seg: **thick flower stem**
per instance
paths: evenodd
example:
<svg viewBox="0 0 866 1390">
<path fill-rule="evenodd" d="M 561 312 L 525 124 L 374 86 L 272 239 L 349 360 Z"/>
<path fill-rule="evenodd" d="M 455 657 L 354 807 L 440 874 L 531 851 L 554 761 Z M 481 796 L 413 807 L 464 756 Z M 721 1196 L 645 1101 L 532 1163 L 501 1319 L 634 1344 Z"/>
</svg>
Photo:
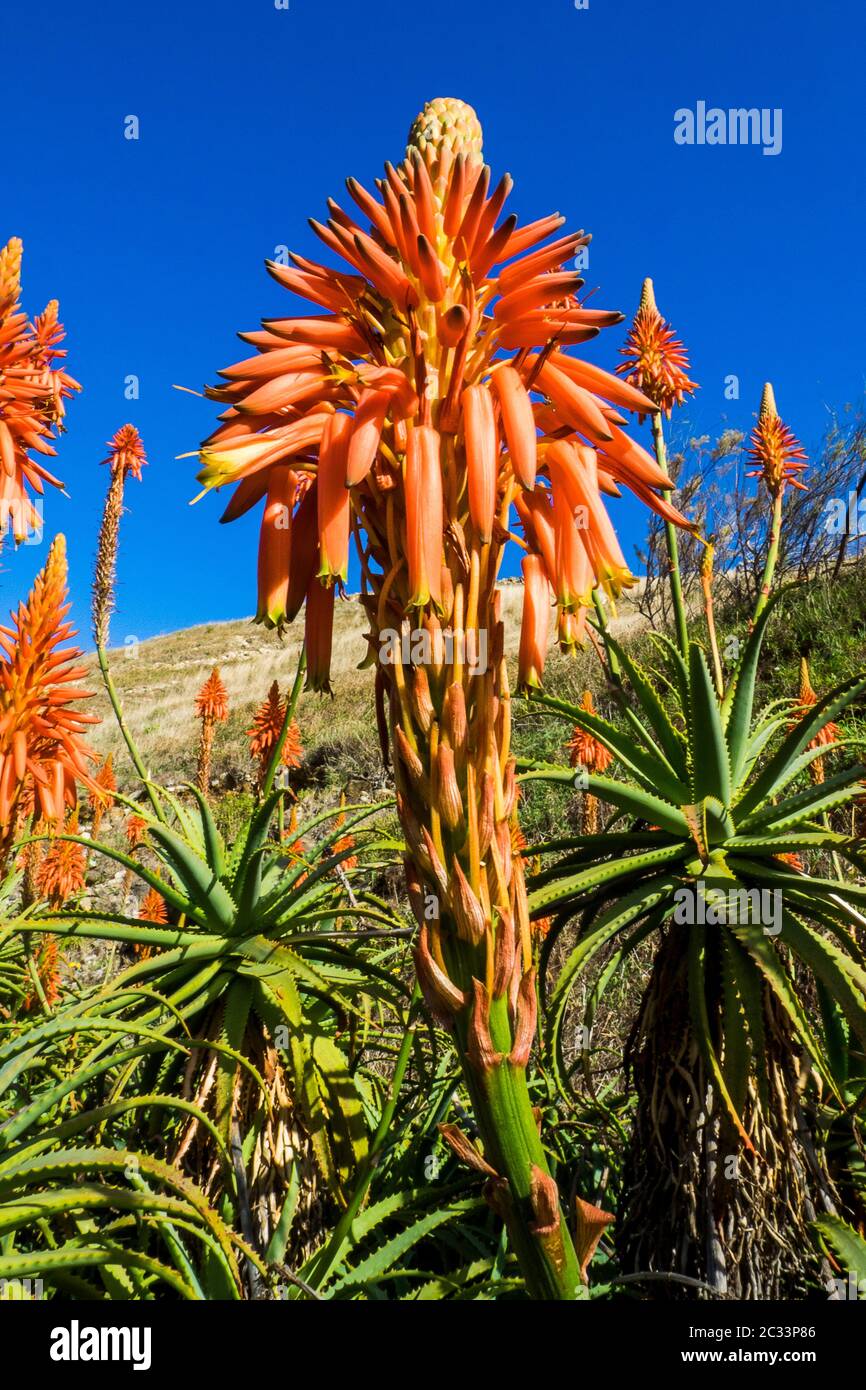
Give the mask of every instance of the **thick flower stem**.
<svg viewBox="0 0 866 1390">
<path fill-rule="evenodd" d="M 530 1296 L 537 1300 L 573 1301 L 582 1285 L 576 1252 L 564 1216 L 557 1203 L 554 1221 L 544 1230 L 533 1206 L 533 1170 L 551 1178 L 527 1084 L 526 1069 L 505 1059 L 481 1073 L 468 1055 L 468 1045 L 458 1026 L 458 1042 L 464 1074 L 483 1143 L 485 1158 L 504 1183 L 493 1182 L 493 1203 L 503 1217 Z M 490 1025 L 493 1043 L 506 1046 L 511 1033 L 505 996 L 491 1006 Z"/>
<path fill-rule="evenodd" d="M 473 547 L 467 568 L 467 588 L 458 574 L 449 615 L 465 641 L 423 665 L 399 659 L 380 668 L 390 690 L 392 744 L 398 806 L 408 847 L 407 880 L 420 931 L 416 957 L 420 984 L 430 1009 L 447 1024 L 455 1041 L 484 1151 L 473 1166 L 486 1165 L 488 1200 L 505 1223 L 531 1298 L 574 1300 L 581 1282 L 579 1264 L 560 1206 L 558 1188 L 548 1168 L 527 1083 L 527 1068 L 535 1035 L 537 1005 L 522 862 L 515 844 L 517 825 L 515 766 L 510 753 L 510 697 L 495 576 L 498 558 Z M 429 613 L 420 619 L 426 629 L 440 634 L 439 617 Z"/>
<path fill-rule="evenodd" d="M 669 565 L 669 577 L 674 610 L 678 646 L 682 655 L 686 655 L 688 651 L 688 630 L 679 559 L 678 544 L 675 526 L 669 521 L 665 521 L 665 531 Z M 661 470 L 667 473 L 667 458 L 664 438 L 661 411 L 652 416 L 652 432 L 656 459 Z M 671 501 L 671 493 L 667 490 L 662 494 L 666 501 Z"/>
<path fill-rule="evenodd" d="M 751 623 L 752 628 L 763 611 L 769 599 L 774 575 L 779 555 L 781 536 L 783 494 L 781 488 L 774 498 L 768 549 L 760 587 Z"/>
</svg>

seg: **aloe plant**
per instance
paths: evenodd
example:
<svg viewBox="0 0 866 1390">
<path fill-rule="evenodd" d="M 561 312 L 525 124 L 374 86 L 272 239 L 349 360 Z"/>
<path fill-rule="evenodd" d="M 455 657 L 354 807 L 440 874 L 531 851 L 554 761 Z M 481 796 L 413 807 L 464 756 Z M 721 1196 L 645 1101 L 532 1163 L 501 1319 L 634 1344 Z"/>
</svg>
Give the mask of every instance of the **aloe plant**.
<svg viewBox="0 0 866 1390">
<path fill-rule="evenodd" d="M 24 1029 L 12 1023 L 0 1028 L 0 1277 L 9 1296 L 134 1299 L 168 1295 L 188 1299 L 243 1297 L 240 1261 L 265 1266 L 228 1225 L 195 1182 L 159 1157 L 130 1145 L 130 1120 L 138 1106 L 191 1118 L 210 1130 L 227 1173 L 232 1173 L 229 1155 L 209 1118 L 194 1103 L 172 1095 L 97 1096 L 108 1075 L 142 1058 L 185 1049 L 152 1027 L 78 1003 Z"/>
<path fill-rule="evenodd" d="M 602 744 L 616 759 L 623 778 L 584 775 L 584 788 L 613 809 L 602 834 L 551 841 L 535 849 L 558 856 L 534 878 L 529 898 L 533 914 L 557 919 L 544 945 L 547 964 L 569 918 L 580 913 L 580 932 L 548 995 L 546 1043 L 564 1089 L 567 1085 L 562 1023 L 577 979 L 595 969 L 587 1020 L 612 977 L 653 933 L 658 941 L 652 973 L 626 1050 L 639 1099 L 618 1247 L 631 1268 L 677 1270 L 740 1296 L 768 1296 L 789 1285 L 800 1252 L 779 1249 L 773 1227 L 803 1232 L 804 1212 L 832 1209 L 828 1182 L 810 1140 L 800 1092 L 811 1068 L 827 1094 L 841 1093 L 832 1042 L 841 1027 L 866 1048 L 866 964 L 858 940 L 866 889 L 837 868 L 822 869 L 816 860 L 863 871 L 859 842 L 833 830 L 828 816 L 863 792 L 864 765 L 854 762 L 820 781 L 807 777 L 819 760 L 843 748 L 845 739 L 818 742 L 819 735 L 866 691 L 866 674 L 849 678 L 798 718 L 793 700 L 755 708 L 756 679 L 772 601 L 758 618 L 723 695 L 717 695 L 703 648 L 691 640 L 684 656 L 664 637 L 655 638 L 667 672 L 649 672 L 602 629 L 617 719 L 608 719 L 537 691 L 533 698 Z M 571 785 L 575 770 L 536 764 L 524 777 Z"/>
<path fill-rule="evenodd" d="M 344 868 L 361 846 L 334 847 L 351 832 L 363 839 L 362 825 L 382 807 L 367 805 L 320 813 L 295 832 L 299 847 L 291 851 L 270 832 L 285 792 L 271 791 L 253 810 L 230 847 L 225 844 L 203 794 L 191 787 L 192 805 L 159 788 L 164 819 L 146 815 L 147 861 L 104 844 L 82 843 L 121 866 L 161 897 L 174 921 L 158 923 L 107 912 L 69 910 L 15 919 L 1 936 L 50 932 L 62 938 L 96 938 L 135 947 L 143 957 L 106 983 L 93 1002 L 101 1015 L 156 1030 L 187 1045 L 196 1040 L 191 1057 L 175 1048 L 132 1067 L 114 1082 L 113 1095 L 137 1092 L 191 1095 L 212 1118 L 212 1128 L 192 1119 L 179 1131 L 173 1156 L 193 1168 L 204 1188 L 215 1196 L 225 1186 L 213 1134 L 232 1152 L 240 1186 L 233 1200 L 243 1233 L 273 1260 L 284 1258 L 296 1215 L 344 1205 L 368 1146 L 367 1105 L 370 1086 L 360 1065 L 365 1040 L 376 1038 L 383 1018 L 401 1015 L 407 994 L 392 963 L 405 949 L 401 919 L 367 889 L 350 887 L 361 870 Z M 364 843 L 364 874 L 375 870 L 377 850 L 391 854 L 391 841 L 370 831 Z M 88 1067 L 111 1055 L 117 1037 L 110 1033 L 88 1054 Z M 339 814 L 340 826 L 326 826 Z"/>
</svg>

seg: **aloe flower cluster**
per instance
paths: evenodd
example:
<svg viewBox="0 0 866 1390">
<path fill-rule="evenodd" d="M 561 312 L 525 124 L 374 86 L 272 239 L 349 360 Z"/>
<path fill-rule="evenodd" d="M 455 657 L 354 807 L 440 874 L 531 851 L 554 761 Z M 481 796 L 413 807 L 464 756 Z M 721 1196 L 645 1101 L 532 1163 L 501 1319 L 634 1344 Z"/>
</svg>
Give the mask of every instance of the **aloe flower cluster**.
<svg viewBox="0 0 866 1390">
<path fill-rule="evenodd" d="M 91 696 L 75 684 L 85 675 L 80 650 L 66 645 L 75 634 L 69 619 L 65 538 L 58 534 L 26 602 L 20 603 L 8 626 L 0 628 L 0 867 L 15 831 L 18 817 L 28 809 L 55 826 L 62 823 L 66 808 L 74 809 L 77 804 L 77 781 L 92 791 L 99 791 L 87 765 L 94 756 L 82 737 L 88 725 L 99 722 L 97 717 L 77 709 L 78 702 Z"/>
<path fill-rule="evenodd" d="M 535 1029 L 536 998 L 523 866 L 513 847 L 518 792 L 511 746 L 511 704 L 497 579 L 506 543 L 522 545 L 526 597 L 520 653 L 520 684 L 540 683 L 555 604 L 559 642 L 567 650 L 581 640 L 583 615 L 597 586 L 614 596 L 633 582 L 604 501 L 626 487 L 669 522 L 688 524 L 663 495 L 673 484 L 658 463 L 624 431 L 624 411 L 655 412 L 658 405 L 638 388 L 568 352 L 622 319 L 619 313 L 585 307 L 573 257 L 590 240 L 584 232 L 564 233 L 558 213 L 523 226 L 503 211 L 512 185 L 507 174 L 493 187 L 475 113 L 459 100 L 432 101 L 413 125 L 404 161 L 386 166 L 375 195 L 349 179 L 355 215 L 329 201 L 327 221 L 310 224 L 339 268 L 296 255 L 267 269 L 282 287 L 318 306 L 315 315 L 265 319 L 261 331 L 240 334 L 256 354 L 222 371 L 223 383 L 207 391 L 223 408 L 218 427 L 202 447 L 200 480 L 206 490 L 235 485 L 224 522 L 264 502 L 259 551 L 258 619 L 272 626 L 293 620 L 305 603 L 308 685 L 328 690 L 334 597 L 347 578 L 351 535 L 357 544 L 383 745 L 393 758 L 410 896 L 418 919 L 417 970 L 430 1007 L 455 1033 L 495 1182 L 492 1189 L 535 1290 L 572 1297 L 579 1272 L 529 1104 L 525 1074 Z"/>
<path fill-rule="evenodd" d="M 81 387 L 62 366 L 67 353 L 61 346 L 65 332 L 58 316 L 58 302 L 53 299 L 31 323 L 20 306 L 23 245 L 19 238 L 12 238 L 0 252 L 0 539 L 10 528 L 16 541 L 24 539 L 32 531 L 40 529 L 40 519 L 31 497 L 43 495 L 45 483 L 60 488 L 62 484 L 32 453 L 44 458 L 55 455 L 53 440 L 63 428 L 66 400 Z"/>
</svg>

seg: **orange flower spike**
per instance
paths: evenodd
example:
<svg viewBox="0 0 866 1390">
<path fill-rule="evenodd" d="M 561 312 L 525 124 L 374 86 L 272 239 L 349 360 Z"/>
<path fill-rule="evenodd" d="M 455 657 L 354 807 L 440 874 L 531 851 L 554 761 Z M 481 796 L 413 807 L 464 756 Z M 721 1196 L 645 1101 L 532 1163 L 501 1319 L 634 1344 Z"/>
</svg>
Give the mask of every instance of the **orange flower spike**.
<svg viewBox="0 0 866 1390">
<path fill-rule="evenodd" d="M 96 774 L 94 780 L 94 786 L 88 791 L 88 804 L 92 814 L 92 833 L 94 837 L 98 834 L 104 812 L 114 806 L 114 794 L 117 790 L 117 784 L 113 769 L 113 756 L 109 754 Z"/>
<path fill-rule="evenodd" d="M 530 399 L 519 373 L 512 366 L 501 366 L 493 373 L 492 382 L 501 410 L 503 429 L 515 476 L 523 488 L 530 491 L 534 488 L 537 468 L 537 436 L 535 420 Z"/>
<path fill-rule="evenodd" d="M 670 418 L 673 405 L 679 405 L 698 388 L 687 376 L 688 358 L 683 344 L 676 337 L 657 309 L 652 280 L 648 278 L 644 281 L 639 307 L 627 337 L 626 344 L 619 352 L 625 359 L 615 370 L 644 393 Z"/>
<path fill-rule="evenodd" d="M 522 570 L 524 586 L 524 601 L 519 649 L 518 688 L 540 687 L 542 683 L 549 634 L 551 607 L 551 592 L 543 561 L 538 555 L 530 554 L 522 559 Z"/>
<path fill-rule="evenodd" d="M 31 450 L 42 456 L 55 454 L 54 440 L 62 428 L 66 399 L 81 388 L 63 368 L 55 364 L 65 358 L 65 351 L 59 346 L 63 338 L 56 301 L 51 301 L 43 313 L 30 324 L 20 305 L 22 242 L 14 237 L 0 252 L 0 539 L 8 527 L 19 542 L 41 523 L 26 489 L 42 495 L 45 483 L 61 489 L 62 483 L 40 463 L 31 457 Z"/>
<path fill-rule="evenodd" d="M 442 477 L 439 457 L 440 443 L 438 432 L 429 426 L 417 426 L 410 432 L 405 463 L 406 535 L 410 593 L 408 604 L 412 607 L 421 607 L 432 601 L 438 603 L 441 598 L 442 537 L 443 523 Z"/>
<path fill-rule="evenodd" d="M 218 667 L 214 667 L 210 675 L 204 682 L 195 699 L 195 709 L 198 718 L 214 723 L 223 723 L 227 721 L 229 712 L 228 695 Z"/>
<path fill-rule="evenodd" d="M 34 877 L 35 886 L 41 895 L 46 898 L 53 908 L 58 909 L 71 898 L 82 891 L 85 885 L 86 853 L 82 845 L 58 837 L 51 840 L 36 870 Z M 70 835 L 77 835 L 79 830 L 77 811 L 73 811 L 67 819 L 65 832 Z"/>
<path fill-rule="evenodd" d="M 266 762 L 279 738 L 285 717 L 285 701 L 280 697 L 278 683 L 275 679 L 270 687 L 267 696 L 255 713 L 252 726 L 247 731 L 251 756 L 255 759 Z M 283 752 L 284 765 L 295 766 L 299 764 L 300 758 L 294 755 L 300 751 L 299 734 L 295 725 L 294 738 L 288 737 Z M 289 735 L 293 731 L 290 726 Z"/>
<path fill-rule="evenodd" d="M 123 509 L 125 483 L 129 475 L 140 482 L 146 457 L 142 440 L 136 428 L 126 424 L 118 430 L 108 444 L 109 454 L 101 463 L 109 466 L 110 478 L 97 539 L 97 548 L 92 589 L 92 621 L 94 638 L 98 647 L 106 647 L 109 640 L 110 620 L 115 600 L 115 579 L 120 525 Z"/>
<path fill-rule="evenodd" d="M 132 812 L 127 818 L 125 829 L 127 843 L 130 849 L 134 849 L 143 843 L 144 834 L 147 828 L 147 821 L 142 817 Z"/>
<path fill-rule="evenodd" d="M 52 934 L 45 934 L 36 961 L 36 968 L 46 1007 L 52 1008 L 61 995 L 61 981 L 59 961 L 59 950 L 56 936 Z M 40 1000 L 35 988 L 27 994 L 22 1002 L 22 1010 L 29 1013 Z"/>
<path fill-rule="evenodd" d="M 81 736 L 87 725 L 99 722 L 98 717 L 80 712 L 75 703 L 92 695 L 74 686 L 84 673 L 84 667 L 74 665 L 82 653 L 77 649 L 63 646 L 75 633 L 66 616 L 69 612 L 65 539 L 60 534 L 52 544 L 45 566 L 36 579 L 26 603 L 20 604 L 9 628 L 0 628 L 0 861 L 8 844 L 20 797 L 26 792 L 25 782 L 32 778 L 39 812 L 47 821 L 60 821 L 65 805 L 75 805 L 77 781 L 93 792 L 97 784 L 87 769 L 87 762 L 96 758 Z"/>
<path fill-rule="evenodd" d="M 339 838 L 332 846 L 332 854 L 337 855 L 341 854 L 345 851 L 354 849 L 356 845 L 355 837 L 350 834 L 348 834 Z M 346 871 L 357 867 L 359 862 L 357 854 L 349 854 L 342 859 L 339 867 Z"/>
<path fill-rule="evenodd" d="M 125 478 L 130 476 L 138 481 L 142 481 L 142 469 L 147 462 L 143 442 L 139 433 L 135 426 L 128 424 L 120 428 L 109 443 L 109 454 L 102 462 L 110 467 L 112 474 L 121 472 Z"/>
<path fill-rule="evenodd" d="M 351 502 L 346 483 L 349 440 L 352 430 L 352 421 L 348 415 L 338 413 L 331 418 L 323 433 L 318 472 L 318 520 L 320 559 L 318 578 L 322 580 L 338 579 L 345 583 L 348 572 L 349 538 Z"/>
<path fill-rule="evenodd" d="M 772 499 L 782 496 L 788 484 L 800 490 L 806 490 L 806 486 L 797 476 L 806 469 L 808 461 L 806 453 L 793 433 L 778 415 L 772 386 L 768 382 L 764 388 L 758 421 L 751 437 L 751 445 L 748 462 L 754 466 L 745 476 L 760 477 Z"/>
<path fill-rule="evenodd" d="M 164 897 L 151 885 L 141 902 L 138 913 L 139 920 L 147 921 L 153 924 L 162 925 L 168 923 L 168 915 Z"/>
<path fill-rule="evenodd" d="M 302 320 L 270 320 L 247 340 L 261 357 L 237 364 L 210 394 L 223 407 L 223 419 L 201 452 L 203 487 L 245 482 L 273 466 L 290 464 L 299 476 L 286 612 L 298 613 L 304 597 L 308 688 L 328 691 L 336 583 L 322 584 L 342 568 L 328 527 L 348 501 L 360 553 L 362 595 L 376 672 L 377 728 L 398 775 L 398 811 L 407 847 L 407 879 L 418 895 L 435 890 L 441 913 L 417 955 L 419 977 L 454 1035 L 465 1066 L 484 1074 L 477 1087 L 479 1128 L 505 1179 L 525 1191 L 528 1150 L 543 1177 L 545 1161 L 528 1101 L 517 1106 L 514 1132 L 501 1134 L 492 1101 L 509 1068 L 524 1068 L 529 1012 L 505 1014 L 487 988 L 527 978 L 531 947 L 528 911 L 509 837 L 517 823 L 510 758 L 505 620 L 496 586 L 507 532 L 497 524 L 497 506 L 514 500 L 529 547 L 520 679 L 540 680 L 551 607 L 548 583 L 569 606 L 559 614 L 560 641 L 580 642 L 585 603 L 597 579 L 615 593 L 631 580 L 601 498 L 624 483 L 647 505 L 661 509 L 660 476 L 619 434 L 621 409 L 655 409 L 645 394 L 615 376 L 570 360 L 560 349 L 587 341 L 622 316 L 589 308 L 575 297 L 582 284 L 569 262 L 587 235 L 561 236 L 558 213 L 519 228 L 505 207 L 509 178 L 491 190 L 476 113 L 456 99 L 429 102 L 413 126 L 406 160 L 385 167 L 378 200 L 351 182 L 348 191 L 371 227 L 369 231 L 331 202 L 328 223 L 315 231 L 347 268 L 334 269 L 294 256 L 290 267 L 268 266 L 276 281 L 318 305 L 307 337 Z M 580 1276 L 563 1217 L 535 1241 L 516 1203 L 509 1216 L 533 1296 L 572 1298 Z M 377 637 L 408 622 L 436 640 L 447 626 L 472 644 L 489 635 L 492 658 L 482 678 L 462 656 L 434 655 L 424 684 L 398 653 L 386 660 Z M 340 415 L 351 420 L 342 478 L 329 477 L 330 441 Z M 307 347 L 320 364 L 276 359 L 284 321 L 290 344 Z M 256 484 L 235 495 L 226 517 L 238 515 L 262 496 Z M 337 321 L 356 338 L 328 341 Z M 496 1049 L 484 1043 L 488 1018 L 496 1034 Z M 564 461 L 551 452 L 570 436 Z M 601 469 L 590 443 L 606 450 Z"/>
<path fill-rule="evenodd" d="M 474 385 L 464 390 L 462 398 L 469 507 L 471 520 L 480 541 L 485 545 L 491 541 L 496 503 L 498 451 L 499 447 L 492 400 L 488 388 L 483 385 Z"/>
<path fill-rule="evenodd" d="M 570 753 L 570 762 L 572 767 L 582 766 L 591 774 L 603 774 L 614 759 L 612 754 L 597 738 L 578 727 L 574 730 L 572 738 L 566 745 Z M 592 694 L 589 690 L 585 690 L 580 706 L 590 715 L 596 715 Z"/>
<path fill-rule="evenodd" d="M 807 714 L 815 705 L 818 701 L 818 697 L 811 683 L 809 668 L 807 659 L 802 657 L 800 667 L 799 701 L 796 711 L 798 719 Z M 840 726 L 834 721 L 829 721 L 818 732 L 808 745 L 809 749 L 827 746 L 838 741 L 841 735 Z"/>
</svg>

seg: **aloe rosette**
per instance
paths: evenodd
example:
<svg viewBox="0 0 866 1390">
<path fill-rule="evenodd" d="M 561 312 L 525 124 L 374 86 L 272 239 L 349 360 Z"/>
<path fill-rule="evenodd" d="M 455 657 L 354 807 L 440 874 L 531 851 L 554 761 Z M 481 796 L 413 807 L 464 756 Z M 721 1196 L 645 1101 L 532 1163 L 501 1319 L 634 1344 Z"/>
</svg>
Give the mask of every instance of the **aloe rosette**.
<svg viewBox="0 0 866 1390">
<path fill-rule="evenodd" d="M 582 785 L 612 810 L 601 835 L 564 838 L 535 848 L 556 855 L 530 884 L 529 903 L 532 914 L 556 919 L 543 947 L 546 963 L 569 920 L 579 913 L 582 927 L 550 991 L 546 1016 L 547 1043 L 556 1073 L 567 1086 L 562 1026 L 576 982 L 594 972 L 586 1023 L 590 1022 L 607 985 L 640 944 L 654 934 L 659 938 L 654 969 L 627 1051 L 653 1098 L 654 1126 L 641 1136 L 640 1172 L 645 1193 L 654 1187 L 647 1172 L 666 1173 L 672 1153 L 685 1168 L 684 1120 L 673 1117 L 669 1134 L 662 1117 L 673 1107 L 670 1056 L 692 1076 L 692 1098 L 710 1094 L 710 1113 L 722 1114 L 734 1147 L 777 1174 L 772 1183 L 789 1181 L 797 1163 L 778 1166 L 780 1149 L 790 1157 L 796 1133 L 789 1114 L 798 1107 L 794 1056 L 800 1051 L 829 1093 L 839 1097 L 843 1080 L 839 1050 L 849 1033 L 854 1048 L 866 1049 L 866 961 L 860 946 L 866 890 L 858 880 L 866 865 L 859 840 L 831 828 L 830 814 L 862 794 L 866 767 L 841 759 L 847 743 L 834 723 L 866 692 L 866 675 L 856 675 L 811 704 L 781 699 L 757 711 L 755 694 L 761 649 L 775 599 L 759 617 L 722 696 L 717 695 L 703 648 L 692 640 L 684 658 L 667 638 L 655 638 L 666 662 L 664 675 L 649 672 L 604 630 L 616 718 L 611 720 L 540 692 L 533 697 L 615 756 L 618 777 L 584 773 Z M 572 767 L 529 766 L 523 776 L 573 786 Z M 822 780 L 806 775 L 829 754 L 843 765 Z M 658 1217 L 670 1226 L 673 1183 Z M 642 1252 L 651 1261 L 665 1258 L 652 1239 Z M 705 1175 L 696 1200 L 714 1201 Z"/>
</svg>

